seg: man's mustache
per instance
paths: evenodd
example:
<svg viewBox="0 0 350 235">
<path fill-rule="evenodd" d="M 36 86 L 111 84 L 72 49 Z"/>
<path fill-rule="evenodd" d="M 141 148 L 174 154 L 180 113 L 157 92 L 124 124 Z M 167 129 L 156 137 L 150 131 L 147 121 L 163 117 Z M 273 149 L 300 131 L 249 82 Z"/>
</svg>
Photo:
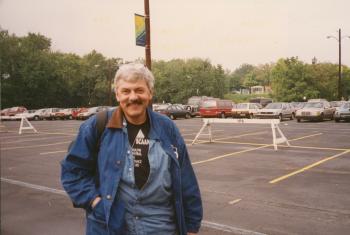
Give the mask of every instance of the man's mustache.
<svg viewBox="0 0 350 235">
<path fill-rule="evenodd" d="M 127 106 L 134 104 L 138 104 L 139 105 L 143 104 L 142 100 L 136 99 L 138 100 L 133 100 L 129 101 L 126 105 Z"/>
</svg>

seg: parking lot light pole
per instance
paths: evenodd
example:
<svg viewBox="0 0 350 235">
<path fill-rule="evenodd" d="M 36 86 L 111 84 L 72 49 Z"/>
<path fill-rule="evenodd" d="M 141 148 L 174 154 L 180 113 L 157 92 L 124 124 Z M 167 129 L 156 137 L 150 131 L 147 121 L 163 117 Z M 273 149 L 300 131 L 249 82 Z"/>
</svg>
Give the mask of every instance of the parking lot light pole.
<svg viewBox="0 0 350 235">
<path fill-rule="evenodd" d="M 145 20 L 146 41 L 145 50 L 146 63 L 146 67 L 150 70 L 151 70 L 151 45 L 150 28 L 150 15 L 149 4 L 149 0 L 144 0 L 144 4 Z"/>
<path fill-rule="evenodd" d="M 348 35 L 342 37 L 341 34 L 341 29 L 339 29 L 338 34 L 338 38 L 334 36 L 330 35 L 331 36 L 327 36 L 327 40 L 328 39 L 332 38 L 338 41 L 339 52 L 339 56 L 338 73 L 338 100 L 341 100 L 342 98 L 342 94 L 341 81 L 342 77 L 341 64 L 341 42 L 343 38 L 350 38 L 350 36 L 346 36 Z"/>
</svg>

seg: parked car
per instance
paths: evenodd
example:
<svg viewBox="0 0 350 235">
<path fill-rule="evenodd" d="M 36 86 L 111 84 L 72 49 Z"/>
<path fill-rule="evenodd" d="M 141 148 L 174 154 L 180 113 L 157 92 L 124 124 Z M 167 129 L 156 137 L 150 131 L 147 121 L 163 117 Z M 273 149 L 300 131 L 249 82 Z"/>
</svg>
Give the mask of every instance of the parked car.
<svg viewBox="0 0 350 235">
<path fill-rule="evenodd" d="M 17 106 L 19 107 L 13 107 L 5 109 L 1 111 L 1 116 L 14 116 L 19 113 L 22 113 L 28 110 L 26 108 L 22 106 Z"/>
<path fill-rule="evenodd" d="M 82 107 L 78 108 L 76 108 L 72 110 L 72 118 L 74 119 L 78 119 L 78 114 L 84 112 L 88 111 L 88 108 Z"/>
<path fill-rule="evenodd" d="M 258 103 L 238 103 L 240 104 L 236 104 L 232 109 L 232 117 L 235 118 L 253 118 L 256 113 L 258 112 L 261 107 Z"/>
<path fill-rule="evenodd" d="M 338 109 L 335 113 L 334 115 L 334 119 L 337 123 L 338 122 L 342 120 L 349 121 L 350 119 L 350 102 L 344 102 Z"/>
<path fill-rule="evenodd" d="M 274 102 L 276 103 L 271 103 L 267 104 L 267 106 L 259 110 L 254 116 L 254 117 L 259 118 L 264 118 L 277 119 L 277 118 L 281 121 L 282 121 L 286 118 L 288 118 L 291 120 L 293 120 L 294 116 L 294 111 L 290 104 L 289 103 L 281 102 Z"/>
<path fill-rule="evenodd" d="M 55 113 L 60 111 L 60 109 L 58 108 L 46 108 L 42 115 L 43 119 L 48 120 L 54 120 L 56 118 L 55 114 L 57 114 Z"/>
<path fill-rule="evenodd" d="M 46 109 L 39 109 L 35 111 L 34 115 L 33 120 L 43 120 L 44 118 L 44 114 L 46 111 Z"/>
<path fill-rule="evenodd" d="M 233 104 L 231 100 L 226 100 L 212 99 L 210 100 L 206 100 L 201 103 L 199 111 L 200 111 L 200 116 L 203 117 L 219 117 L 224 118 L 233 116 L 232 115 L 232 110 Z"/>
<path fill-rule="evenodd" d="M 335 110 L 330 105 L 328 101 L 323 101 L 321 102 L 307 102 L 304 107 L 296 112 L 296 118 L 299 123 L 302 120 L 317 120 L 322 121 L 325 119 L 333 119 L 333 115 Z"/>
<path fill-rule="evenodd" d="M 189 110 L 191 113 L 191 117 L 200 116 L 200 107 L 203 102 L 203 101 L 208 100 L 218 100 L 218 98 L 211 97 L 205 96 L 193 96 L 188 99 L 188 100 L 185 108 Z"/>
<path fill-rule="evenodd" d="M 272 103 L 273 102 L 271 98 L 258 97 L 256 98 L 252 98 L 248 101 L 251 103 L 257 103 L 261 105 L 263 107 L 264 107 L 270 103 Z"/>
<path fill-rule="evenodd" d="M 14 119 L 17 120 L 21 120 L 23 116 L 24 117 L 28 120 L 34 120 L 35 114 L 35 112 L 38 110 L 27 110 L 22 113 L 16 113 L 18 114 L 14 115 Z"/>
<path fill-rule="evenodd" d="M 59 119 L 63 120 L 67 119 L 72 120 L 73 118 L 72 113 L 74 109 L 70 108 L 65 108 L 67 109 L 60 109 L 59 111 L 55 112 L 55 119 Z"/>
<path fill-rule="evenodd" d="M 329 102 L 331 106 L 332 107 L 336 109 L 334 110 L 338 110 L 341 105 L 347 102 L 345 101 L 331 101 Z"/>
<path fill-rule="evenodd" d="M 191 114 L 190 111 L 187 110 L 182 107 L 183 106 L 177 105 L 172 105 L 164 106 L 165 105 L 158 107 L 155 111 L 165 115 L 169 117 L 169 118 L 173 120 L 179 118 L 187 118 L 185 119 L 191 118 Z"/>
<path fill-rule="evenodd" d="M 89 118 L 97 113 L 101 111 L 107 110 L 109 108 L 105 106 L 99 106 L 90 108 L 86 111 L 82 112 L 77 115 L 77 119 L 79 119 L 84 120 Z"/>
</svg>

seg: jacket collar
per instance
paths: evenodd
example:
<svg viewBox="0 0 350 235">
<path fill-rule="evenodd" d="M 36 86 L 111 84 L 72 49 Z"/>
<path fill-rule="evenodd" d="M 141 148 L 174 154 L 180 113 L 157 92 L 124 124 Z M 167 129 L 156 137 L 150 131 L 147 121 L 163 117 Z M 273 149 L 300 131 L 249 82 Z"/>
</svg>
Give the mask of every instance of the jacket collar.
<svg viewBox="0 0 350 235">
<path fill-rule="evenodd" d="M 108 128 L 121 128 L 123 127 L 124 115 L 122 109 L 119 107 L 118 107 L 113 111 L 112 116 L 109 120 L 106 126 Z"/>
<path fill-rule="evenodd" d="M 126 122 L 123 111 L 119 105 L 113 112 L 111 117 L 108 122 L 106 126 L 108 128 L 117 128 L 121 129 L 126 126 Z M 156 118 L 155 117 L 152 110 L 149 108 L 147 108 L 147 114 L 149 119 L 150 125 L 150 138 L 159 139 L 159 134 L 156 127 L 157 127 L 154 122 Z"/>
</svg>

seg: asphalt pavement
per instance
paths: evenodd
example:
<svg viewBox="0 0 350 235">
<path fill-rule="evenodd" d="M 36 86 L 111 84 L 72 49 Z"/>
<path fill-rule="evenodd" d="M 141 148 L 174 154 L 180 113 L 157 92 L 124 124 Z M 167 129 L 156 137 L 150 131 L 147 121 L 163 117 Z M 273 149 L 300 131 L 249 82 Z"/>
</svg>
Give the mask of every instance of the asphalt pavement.
<svg viewBox="0 0 350 235">
<path fill-rule="evenodd" d="M 284 143 L 279 144 L 277 152 L 273 147 L 272 129 L 270 125 L 238 123 L 234 124 L 211 124 L 212 142 L 209 142 L 208 135 L 201 135 L 193 146 L 191 143 L 203 124 L 201 118 L 175 120 L 187 144 L 193 166 L 199 182 L 204 206 L 204 219 L 200 233 L 204 235 L 224 234 L 249 234 L 253 235 L 274 234 L 278 235 L 297 234 L 337 235 L 350 234 L 350 122 L 337 123 L 333 121 L 296 123 L 296 120 L 280 122 L 279 127 L 290 143 L 289 147 Z M 73 208 L 60 183 L 60 162 L 66 153 L 68 145 L 74 138 L 82 121 L 72 120 L 68 121 L 31 121 L 38 133 L 26 129 L 19 135 L 20 121 L 0 122 L 1 158 L 1 235 L 35 235 L 39 234 L 58 235 L 75 235 L 84 234 L 85 215 L 83 210 Z"/>
</svg>

